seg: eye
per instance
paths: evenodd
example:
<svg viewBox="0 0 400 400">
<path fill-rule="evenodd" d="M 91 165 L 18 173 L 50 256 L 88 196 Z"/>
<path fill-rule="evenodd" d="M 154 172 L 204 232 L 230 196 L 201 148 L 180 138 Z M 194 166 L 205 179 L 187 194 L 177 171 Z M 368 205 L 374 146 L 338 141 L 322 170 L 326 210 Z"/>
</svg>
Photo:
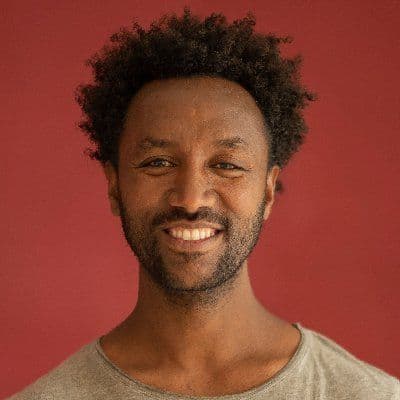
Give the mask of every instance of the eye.
<svg viewBox="0 0 400 400">
<path fill-rule="evenodd" d="M 220 162 L 222 163 L 215 164 L 217 165 L 221 165 L 230 166 L 230 168 L 223 168 L 221 169 L 234 170 L 236 169 L 241 170 L 242 168 L 230 163 Z"/>
<path fill-rule="evenodd" d="M 161 167 L 166 167 L 166 165 L 155 165 L 153 164 L 168 163 L 172 164 L 171 162 L 165 159 L 157 158 L 158 159 L 154 159 L 149 162 L 146 163 L 140 166 L 145 167 L 154 167 L 156 168 Z"/>
</svg>

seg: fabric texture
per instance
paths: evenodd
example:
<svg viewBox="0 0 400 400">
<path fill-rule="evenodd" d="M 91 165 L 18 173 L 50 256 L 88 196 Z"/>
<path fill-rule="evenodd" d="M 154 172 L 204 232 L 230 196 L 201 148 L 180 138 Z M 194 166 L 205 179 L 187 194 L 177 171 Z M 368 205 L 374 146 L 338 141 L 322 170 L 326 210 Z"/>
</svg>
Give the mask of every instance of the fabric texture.
<svg viewBox="0 0 400 400">
<path fill-rule="evenodd" d="M 204 396 L 198 397 L 172 393 L 137 381 L 111 362 L 104 353 L 99 343 L 100 337 L 82 347 L 49 372 L 6 400 L 118 400 L 122 399 L 139 400 L 147 399 L 174 400 L 192 399 L 233 400 L 251 399 L 256 400 L 300 399 L 305 400 L 317 399 L 322 400 L 334 399 L 371 400 L 400 400 L 400 383 L 399 379 L 357 358 L 335 342 L 322 334 L 307 328 L 298 322 L 292 324 L 301 332 L 301 340 L 295 353 L 285 367 L 261 385 L 237 394 L 210 397 Z"/>
</svg>

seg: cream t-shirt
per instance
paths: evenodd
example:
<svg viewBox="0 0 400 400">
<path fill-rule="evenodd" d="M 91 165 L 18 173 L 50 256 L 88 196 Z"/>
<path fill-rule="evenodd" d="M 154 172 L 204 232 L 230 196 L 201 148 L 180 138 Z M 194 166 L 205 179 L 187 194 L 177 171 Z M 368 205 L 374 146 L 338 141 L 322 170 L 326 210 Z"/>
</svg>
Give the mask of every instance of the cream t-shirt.
<svg viewBox="0 0 400 400">
<path fill-rule="evenodd" d="M 261 400 L 284 400 L 294 399 L 309 400 L 313 399 L 324 400 L 359 400 L 400 400 L 400 381 L 395 377 L 357 358 L 326 336 L 305 327 L 298 322 L 292 324 L 301 332 L 301 340 L 295 353 L 287 364 L 276 374 L 261 385 L 240 393 L 221 396 L 187 396 L 166 391 L 143 383 L 130 376 L 110 361 L 103 351 L 99 343 L 100 337 L 82 347 L 49 372 L 6 400 L 120 400 L 124 399 L 135 400 L 153 399 L 164 400 L 206 399 L 217 400 L 240 400 L 244 399 Z"/>
</svg>

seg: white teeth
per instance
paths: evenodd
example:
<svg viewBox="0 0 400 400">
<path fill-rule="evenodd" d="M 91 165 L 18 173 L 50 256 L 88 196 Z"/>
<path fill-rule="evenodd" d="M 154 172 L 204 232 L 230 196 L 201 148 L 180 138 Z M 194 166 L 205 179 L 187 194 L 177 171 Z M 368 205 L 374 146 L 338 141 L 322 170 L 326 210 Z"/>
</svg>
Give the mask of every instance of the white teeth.
<svg viewBox="0 0 400 400">
<path fill-rule="evenodd" d="M 183 235 L 183 239 L 188 240 L 198 240 L 200 236 L 200 234 L 199 230 L 193 230 L 191 233 L 190 231 L 185 229 Z"/>
<path fill-rule="evenodd" d="M 215 235 L 216 234 L 216 230 L 210 228 L 190 229 L 177 228 L 173 228 L 168 230 L 168 233 L 172 236 L 177 238 L 181 238 L 184 240 L 197 240 L 207 238 Z"/>
<path fill-rule="evenodd" d="M 183 234 L 183 231 L 181 230 L 177 230 L 176 229 L 175 234 L 177 238 L 182 238 Z"/>
</svg>

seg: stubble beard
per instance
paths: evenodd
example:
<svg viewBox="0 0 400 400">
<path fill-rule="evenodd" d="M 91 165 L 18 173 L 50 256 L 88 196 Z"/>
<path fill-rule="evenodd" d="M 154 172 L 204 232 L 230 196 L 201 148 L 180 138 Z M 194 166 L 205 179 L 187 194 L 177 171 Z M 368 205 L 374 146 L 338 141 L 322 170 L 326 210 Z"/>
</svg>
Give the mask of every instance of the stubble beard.
<svg viewBox="0 0 400 400">
<path fill-rule="evenodd" d="M 257 209 L 255 216 L 245 224 L 241 222 L 234 226 L 225 227 L 223 240 L 225 241 L 224 251 L 219 257 L 211 276 L 206 276 L 196 284 L 189 286 L 175 275 L 169 271 L 161 254 L 159 241 L 154 233 L 149 229 L 150 223 L 146 226 L 134 216 L 130 214 L 121 200 L 119 202 L 120 214 L 122 229 L 126 240 L 139 262 L 140 266 L 150 278 L 162 291 L 167 301 L 183 307 L 209 307 L 215 305 L 217 301 L 233 288 L 236 279 L 245 261 L 257 243 L 263 226 L 263 216 L 267 198 L 264 196 Z M 194 261 L 202 256 L 202 252 L 193 252 L 189 253 L 181 253 L 182 263 Z M 243 225 L 247 228 L 241 229 Z"/>
</svg>

